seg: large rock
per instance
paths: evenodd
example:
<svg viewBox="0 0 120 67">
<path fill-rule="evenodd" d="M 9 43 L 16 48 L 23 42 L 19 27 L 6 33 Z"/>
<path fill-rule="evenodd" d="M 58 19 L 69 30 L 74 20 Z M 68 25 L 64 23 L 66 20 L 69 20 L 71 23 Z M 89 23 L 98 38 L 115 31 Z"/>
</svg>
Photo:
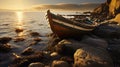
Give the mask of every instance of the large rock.
<svg viewBox="0 0 120 67">
<path fill-rule="evenodd" d="M 116 23 L 120 24 L 120 13 L 118 14 L 117 14 L 115 18 L 111 19 L 111 21 L 118 22 Z"/>
<path fill-rule="evenodd" d="M 7 53 L 5 52 L 10 52 L 12 48 L 11 45 L 7 44 L 0 44 L 0 52 Z"/>
<path fill-rule="evenodd" d="M 105 20 L 105 17 L 107 20 L 108 18 L 111 19 L 111 18 L 114 18 L 117 14 L 120 13 L 120 0 L 108 0 L 105 3 L 103 3 L 98 7 L 96 9 L 94 9 L 93 14 L 96 17 L 97 16 L 97 18 L 100 18 L 101 21 L 102 19 Z M 104 17 L 104 18 L 103 18 Z"/>
<path fill-rule="evenodd" d="M 69 67 L 69 64 L 67 62 L 58 60 L 54 60 L 51 67 Z"/>
<path fill-rule="evenodd" d="M 81 43 L 88 44 L 88 46 L 95 47 L 95 48 L 98 47 L 105 48 L 105 50 L 108 46 L 108 45 L 107 41 L 103 40 L 104 39 L 90 37 L 85 37 L 87 38 L 83 38 L 81 42 Z"/>
<path fill-rule="evenodd" d="M 104 3 L 99 6 L 100 7 L 95 8 L 92 15 L 95 19 L 96 20 L 102 21 L 106 20 L 108 15 L 109 15 L 109 7 L 110 6 L 106 5 L 106 3 Z M 104 17 L 104 18 L 103 19 L 103 17 Z"/>
<path fill-rule="evenodd" d="M 118 15 L 116 14 L 120 13 L 120 0 L 111 0 L 110 4 L 109 5 L 109 13 L 114 16 L 114 15 Z"/>
<path fill-rule="evenodd" d="M 83 44 L 78 41 L 72 40 L 73 39 L 69 40 L 64 40 L 66 39 L 62 40 L 55 46 L 55 51 L 59 53 L 60 54 L 67 55 L 71 55 L 72 56 L 77 49 L 83 47 L 88 46 L 85 44 Z"/>
<path fill-rule="evenodd" d="M 120 45 L 120 39 L 108 39 L 107 41 L 109 44 L 110 45 Z"/>
<path fill-rule="evenodd" d="M 112 61 L 110 57 L 106 51 L 107 50 L 105 50 L 98 48 L 89 47 L 86 47 L 79 49 L 75 52 L 74 57 L 74 67 L 113 67 L 113 65 Z"/>
<path fill-rule="evenodd" d="M 41 52 L 37 52 L 31 55 L 25 56 L 20 56 L 20 57 L 16 55 L 16 56 L 13 60 L 10 65 L 10 67 L 28 67 L 30 63 L 39 62 L 43 62 L 44 63 L 43 59 L 45 59 L 43 56 L 43 52 L 39 51 Z M 14 53 L 14 55 L 15 55 L 15 54 Z"/>
<path fill-rule="evenodd" d="M 113 61 L 118 64 L 120 64 L 120 43 L 117 44 L 118 43 L 114 43 L 110 45 L 108 49 L 109 52 L 112 57 Z M 120 42 L 120 38 L 119 41 Z"/>
<path fill-rule="evenodd" d="M 116 24 L 112 24 L 108 23 L 110 24 L 103 24 L 99 26 L 93 31 L 95 35 L 105 38 L 120 38 L 120 26 Z"/>
<path fill-rule="evenodd" d="M 5 44 L 12 40 L 12 38 L 10 37 L 3 37 L 1 38 L 0 39 L 0 44 Z"/>
<path fill-rule="evenodd" d="M 47 49 L 53 51 L 54 48 L 53 47 L 60 41 L 62 40 L 56 36 L 58 35 L 56 35 L 52 33 L 52 34 L 49 35 L 49 40 L 48 44 Z"/>
</svg>

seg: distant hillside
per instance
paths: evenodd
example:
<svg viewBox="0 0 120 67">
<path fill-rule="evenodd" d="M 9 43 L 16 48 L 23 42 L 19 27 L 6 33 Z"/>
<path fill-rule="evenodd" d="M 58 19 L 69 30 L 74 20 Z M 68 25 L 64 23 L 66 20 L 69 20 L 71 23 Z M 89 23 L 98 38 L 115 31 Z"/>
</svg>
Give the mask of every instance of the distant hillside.
<svg viewBox="0 0 120 67">
<path fill-rule="evenodd" d="M 0 11 L 8 11 L 8 9 L 0 9 Z"/>
<path fill-rule="evenodd" d="M 60 3 L 62 4 L 50 5 L 51 4 L 40 5 L 34 6 L 33 9 L 38 10 L 52 9 L 55 10 L 72 10 L 70 11 L 75 10 L 92 10 L 97 7 L 99 6 L 97 5 L 101 5 L 97 3 L 93 3 L 79 4 L 72 4 Z"/>
<path fill-rule="evenodd" d="M 19 10 L 15 10 L 7 9 L 0 9 L 0 13 L 1 11 L 4 12 L 4 11 L 7 12 L 13 11 L 17 11 Z"/>
<path fill-rule="evenodd" d="M 20 8 L 20 10 L 16 9 L 0 9 L 0 12 L 8 12 L 19 11 L 33 11 L 30 9 L 25 9 L 21 10 Z"/>
</svg>

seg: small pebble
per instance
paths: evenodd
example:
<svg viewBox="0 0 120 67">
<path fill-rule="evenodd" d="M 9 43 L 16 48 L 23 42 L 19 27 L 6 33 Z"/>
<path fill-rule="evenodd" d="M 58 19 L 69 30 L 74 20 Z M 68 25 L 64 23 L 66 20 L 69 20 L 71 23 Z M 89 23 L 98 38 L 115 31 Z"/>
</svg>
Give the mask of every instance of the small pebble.
<svg viewBox="0 0 120 67">
<path fill-rule="evenodd" d="M 39 38 L 34 38 L 33 40 L 38 42 L 42 40 L 42 39 L 38 37 Z"/>
<path fill-rule="evenodd" d="M 39 62 L 35 62 L 35 63 L 28 64 L 30 65 L 27 67 L 45 67 L 45 65 L 44 64 Z"/>
<path fill-rule="evenodd" d="M 33 41 L 33 42 L 28 45 L 28 46 L 32 46 L 37 44 L 38 42 L 37 41 Z"/>
<path fill-rule="evenodd" d="M 25 29 L 17 28 L 16 27 L 15 32 L 18 33 L 25 31 L 23 30 Z"/>
<path fill-rule="evenodd" d="M 31 47 L 29 47 L 24 50 L 23 51 L 21 54 L 24 55 L 29 55 L 35 52 L 34 51 Z"/>
<path fill-rule="evenodd" d="M 26 39 L 22 37 L 18 37 L 14 39 L 14 42 L 18 42 L 23 41 Z"/>
<path fill-rule="evenodd" d="M 69 67 L 69 64 L 67 62 L 58 60 L 54 60 L 51 67 Z"/>
<path fill-rule="evenodd" d="M 56 52 L 54 52 L 49 55 L 52 57 L 58 56 L 58 53 Z"/>
<path fill-rule="evenodd" d="M 31 32 L 30 35 L 34 37 L 35 36 L 39 36 L 41 35 L 37 32 Z"/>
</svg>

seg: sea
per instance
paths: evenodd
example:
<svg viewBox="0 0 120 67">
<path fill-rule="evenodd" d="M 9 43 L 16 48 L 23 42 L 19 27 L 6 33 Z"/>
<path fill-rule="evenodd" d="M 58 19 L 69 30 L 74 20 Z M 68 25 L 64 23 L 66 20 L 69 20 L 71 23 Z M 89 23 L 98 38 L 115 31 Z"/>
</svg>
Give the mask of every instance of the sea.
<svg viewBox="0 0 120 67">
<path fill-rule="evenodd" d="M 42 50 L 44 50 L 46 47 L 49 40 L 48 34 L 52 33 L 52 32 L 50 28 L 50 26 L 47 20 L 46 13 L 47 12 L 43 12 L 35 11 L 37 12 L 33 11 L 32 12 L 16 11 L 10 12 L 6 11 L 8 12 L 0 12 L 0 38 L 5 37 L 10 37 L 13 39 L 8 43 L 12 48 L 12 50 L 10 52 L 6 53 L 0 53 L 0 67 L 8 67 L 10 65 L 14 58 L 13 54 L 20 55 L 24 49 L 28 48 L 31 43 L 33 43 L 33 39 L 36 37 L 33 37 L 29 34 L 32 32 L 36 32 L 40 34 L 39 38 L 40 38 L 43 40 L 41 41 L 35 45 L 31 46 L 30 47 L 37 51 Z M 63 14 L 61 15 L 70 14 L 74 14 L 77 12 L 54 12 L 52 13 L 59 14 Z M 22 41 L 15 42 L 15 39 L 19 37 L 22 38 L 26 39 Z M 15 31 L 18 29 L 23 30 L 19 33 Z"/>
</svg>

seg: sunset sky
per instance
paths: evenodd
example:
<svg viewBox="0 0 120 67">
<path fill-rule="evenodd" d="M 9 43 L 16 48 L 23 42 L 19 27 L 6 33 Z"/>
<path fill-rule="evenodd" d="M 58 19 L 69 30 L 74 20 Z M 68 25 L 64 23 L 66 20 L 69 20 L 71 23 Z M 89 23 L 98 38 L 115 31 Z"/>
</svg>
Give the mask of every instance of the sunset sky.
<svg viewBox="0 0 120 67">
<path fill-rule="evenodd" d="M 36 5 L 47 4 L 52 4 L 50 5 L 54 4 L 65 3 L 70 4 L 68 3 L 74 4 L 87 3 L 99 3 L 107 1 L 105 0 L 0 0 L 0 9 L 17 9 L 15 10 L 20 9 L 24 9 L 29 8 Z"/>
</svg>

